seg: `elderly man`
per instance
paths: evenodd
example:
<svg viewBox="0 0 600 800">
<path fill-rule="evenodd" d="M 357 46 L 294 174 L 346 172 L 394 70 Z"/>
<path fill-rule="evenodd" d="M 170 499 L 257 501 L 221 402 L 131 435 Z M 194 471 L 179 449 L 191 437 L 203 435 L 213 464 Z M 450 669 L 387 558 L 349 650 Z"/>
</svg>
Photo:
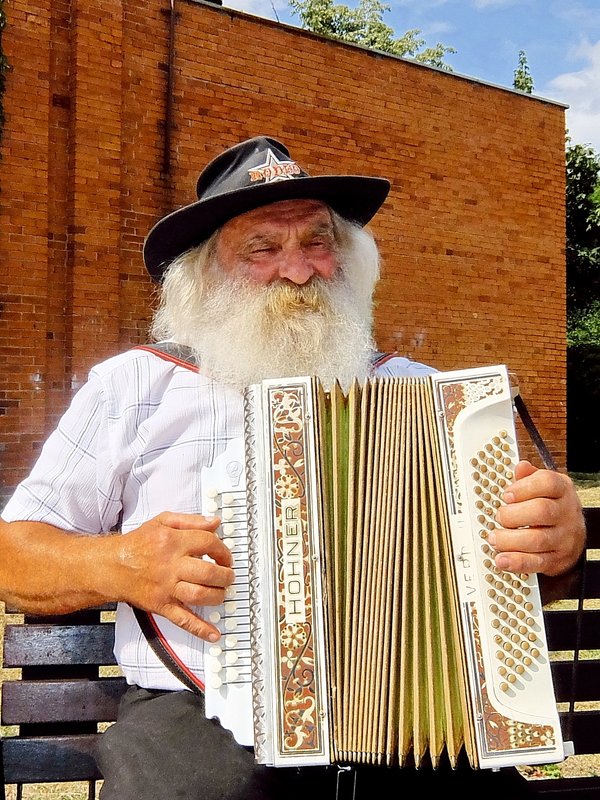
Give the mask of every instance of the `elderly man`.
<svg viewBox="0 0 600 800">
<path fill-rule="evenodd" d="M 281 142 L 262 136 L 237 144 L 214 159 L 201 173 L 197 186 L 198 200 L 160 220 L 147 237 L 143 253 L 149 273 L 161 286 L 161 300 L 152 325 L 153 339 L 167 343 L 158 348 L 135 348 L 96 366 L 46 444 L 37 464 L 6 506 L 0 536 L 0 582 L 2 598 L 28 613 L 61 613 L 118 600 L 115 653 L 130 686 L 116 722 L 102 738 L 103 800 L 134 800 L 154 798 L 277 798 L 319 790 L 330 796 L 344 792 L 337 767 L 271 768 L 255 764 L 251 746 L 240 744 L 215 719 L 206 719 L 202 696 L 189 690 L 160 660 L 141 631 L 132 608 L 150 612 L 155 629 L 193 688 L 204 685 L 204 644 L 218 641 L 222 633 L 210 620 L 211 607 L 223 603 L 234 576 L 231 552 L 216 534 L 220 520 L 201 515 L 201 468 L 212 464 L 232 439 L 243 434 L 243 388 L 266 377 L 317 375 L 326 386 L 379 375 L 398 376 L 425 375 L 435 370 L 398 355 L 378 360 L 371 330 L 372 294 L 379 275 L 379 251 L 365 227 L 389 194 L 389 182 L 379 178 L 341 175 L 310 177 L 292 158 Z M 566 476 L 521 463 L 497 513 L 496 564 L 503 570 L 560 575 L 572 569 L 582 553 L 585 535 L 582 513 L 573 485 Z M 456 784 L 458 791 L 525 794 L 528 788 L 515 770 L 471 770 L 458 768 L 432 770 L 360 768 L 351 792 L 362 799 L 372 792 L 398 793 Z"/>
</svg>

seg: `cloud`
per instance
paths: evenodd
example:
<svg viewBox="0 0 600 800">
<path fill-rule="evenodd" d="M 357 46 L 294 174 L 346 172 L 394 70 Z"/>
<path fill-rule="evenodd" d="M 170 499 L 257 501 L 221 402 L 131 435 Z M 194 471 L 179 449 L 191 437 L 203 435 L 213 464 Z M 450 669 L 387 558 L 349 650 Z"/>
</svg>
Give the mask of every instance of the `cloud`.
<svg viewBox="0 0 600 800">
<path fill-rule="evenodd" d="M 473 6 L 476 10 L 495 9 L 501 9 L 508 8 L 517 4 L 520 0 L 473 0 Z"/>
<path fill-rule="evenodd" d="M 570 53 L 571 57 L 581 60 L 585 65 L 580 71 L 560 74 L 551 80 L 540 94 L 568 104 L 569 108 L 566 113 L 568 133 L 573 144 L 589 144 L 600 153 L 600 40 L 594 43 L 586 39 Z"/>
</svg>

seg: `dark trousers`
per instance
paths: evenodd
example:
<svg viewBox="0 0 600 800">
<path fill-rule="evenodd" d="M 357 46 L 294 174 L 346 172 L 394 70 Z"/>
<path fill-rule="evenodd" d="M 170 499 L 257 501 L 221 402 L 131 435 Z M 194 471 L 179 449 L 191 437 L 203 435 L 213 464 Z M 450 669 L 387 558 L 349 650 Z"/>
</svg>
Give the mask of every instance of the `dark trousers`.
<svg viewBox="0 0 600 800">
<path fill-rule="evenodd" d="M 205 717 L 203 699 L 189 691 L 159 692 L 130 687 L 121 701 L 118 721 L 100 737 L 99 765 L 104 777 L 100 800 L 243 800 L 314 800 L 316 796 L 341 800 L 383 800 L 387 798 L 420 798 L 430 791 L 442 798 L 456 793 L 462 798 L 515 800 L 532 797 L 527 781 L 513 768 L 496 771 L 471 769 L 466 760 L 453 769 L 447 763 L 435 769 L 423 767 L 417 770 L 412 767 L 397 768 L 362 766 L 341 771 L 337 766 L 272 768 L 256 764 L 252 750 L 239 746 L 228 731 Z"/>
</svg>

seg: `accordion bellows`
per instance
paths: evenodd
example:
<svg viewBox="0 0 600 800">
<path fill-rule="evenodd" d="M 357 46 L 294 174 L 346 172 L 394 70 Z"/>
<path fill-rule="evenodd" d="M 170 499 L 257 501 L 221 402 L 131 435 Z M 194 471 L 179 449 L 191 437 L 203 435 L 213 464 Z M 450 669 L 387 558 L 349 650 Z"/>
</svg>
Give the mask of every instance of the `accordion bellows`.
<svg viewBox="0 0 600 800">
<path fill-rule="evenodd" d="M 498 572 L 487 539 L 518 456 L 509 379 L 503 366 L 417 377 L 376 379 L 327 393 L 314 377 L 264 382 L 246 391 L 245 464 L 249 574 L 247 579 L 254 748 L 258 762 L 277 766 L 340 763 L 437 765 L 445 754 L 453 765 L 464 748 L 473 768 L 554 762 L 566 757 L 554 697 L 536 576 Z M 225 681 L 216 691 L 224 698 L 229 690 Z"/>
</svg>

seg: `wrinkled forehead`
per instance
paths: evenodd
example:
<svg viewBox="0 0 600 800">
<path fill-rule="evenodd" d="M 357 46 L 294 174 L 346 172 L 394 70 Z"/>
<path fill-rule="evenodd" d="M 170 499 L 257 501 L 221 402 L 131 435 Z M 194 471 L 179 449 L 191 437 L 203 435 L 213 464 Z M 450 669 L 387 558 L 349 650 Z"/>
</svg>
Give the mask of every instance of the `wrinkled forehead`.
<svg viewBox="0 0 600 800">
<path fill-rule="evenodd" d="M 219 239 L 230 240 L 234 238 L 243 238 L 257 233 L 288 229 L 292 227 L 312 228 L 333 227 L 331 211 L 328 205 L 318 200 L 295 199 L 282 201 L 262 206 L 233 218 L 223 225 L 219 235 Z"/>
</svg>

